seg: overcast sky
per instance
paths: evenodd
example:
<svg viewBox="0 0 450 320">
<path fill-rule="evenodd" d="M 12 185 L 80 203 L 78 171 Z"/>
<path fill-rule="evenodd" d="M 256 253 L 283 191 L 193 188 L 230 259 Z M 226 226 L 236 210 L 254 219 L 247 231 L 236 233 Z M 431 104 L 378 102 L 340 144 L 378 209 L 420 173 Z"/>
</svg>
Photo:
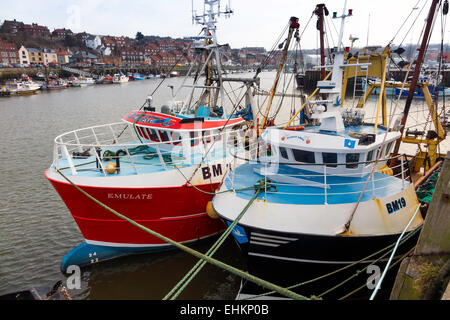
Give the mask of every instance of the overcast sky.
<svg viewBox="0 0 450 320">
<path fill-rule="evenodd" d="M 200 26 L 192 25 L 191 12 L 191 0 L 46 0 L 42 1 L 29 0 L 5 1 L 0 11 L 0 20 L 16 19 L 27 23 L 36 22 L 47 26 L 51 29 L 66 27 L 75 32 L 84 31 L 95 34 L 135 37 L 137 30 L 146 35 L 181 37 L 199 34 Z M 271 48 L 292 15 L 299 18 L 300 30 L 303 31 L 317 3 L 325 3 L 330 12 L 330 18 L 334 10 L 342 14 L 344 0 L 327 0 L 321 1 L 299 0 L 230 0 L 234 14 L 228 19 L 221 17 L 218 24 L 218 37 L 221 44 L 229 43 L 233 49 L 248 46 L 263 46 L 267 49 Z M 385 45 L 392 39 L 415 5 L 419 8 L 414 10 L 406 24 L 393 43 L 398 44 L 405 38 L 406 43 L 417 42 L 432 0 L 347 0 L 347 8 L 353 9 L 353 16 L 347 20 L 344 36 L 345 45 L 349 45 L 348 39 L 350 34 L 360 39 L 354 45 L 361 46 L 370 45 Z M 314 17 L 308 25 L 301 41 L 302 49 L 317 48 L 317 33 L 315 29 L 316 18 Z M 328 37 L 330 45 L 336 41 L 340 24 L 338 20 L 333 20 L 335 28 L 331 24 L 332 20 L 328 19 L 329 27 Z M 436 22 L 431 43 L 439 43 L 441 38 L 440 17 Z M 193 0 L 198 12 L 203 10 L 203 0 Z M 410 33 L 405 37 L 406 32 L 414 21 L 423 7 L 422 12 Z M 444 41 L 448 43 L 449 31 L 446 27 Z M 223 8 L 229 0 L 221 0 Z"/>
</svg>

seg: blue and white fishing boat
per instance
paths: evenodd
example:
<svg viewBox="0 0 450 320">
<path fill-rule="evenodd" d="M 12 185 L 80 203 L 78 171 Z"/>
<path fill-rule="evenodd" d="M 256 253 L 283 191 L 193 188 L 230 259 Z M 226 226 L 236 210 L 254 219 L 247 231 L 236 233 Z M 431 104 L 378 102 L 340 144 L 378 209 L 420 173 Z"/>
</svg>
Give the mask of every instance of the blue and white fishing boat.
<svg viewBox="0 0 450 320">
<path fill-rule="evenodd" d="M 132 75 L 134 80 L 145 80 L 145 76 L 139 73 L 133 73 Z"/>
<path fill-rule="evenodd" d="M 441 98 L 450 96 L 450 88 L 437 87 L 438 97 Z M 419 87 L 415 89 L 414 94 L 414 98 L 417 99 L 425 99 L 425 95 L 423 89 Z M 409 89 L 406 89 L 402 91 L 398 88 L 395 88 L 395 93 L 397 97 L 399 96 L 401 91 L 401 98 L 405 98 L 407 97 L 409 93 Z M 434 98 L 436 94 L 436 86 L 434 85 L 428 85 L 428 89 L 432 98 Z"/>
<path fill-rule="evenodd" d="M 343 267 L 348 268 L 320 281 L 316 281 L 292 290 L 307 296 L 315 295 L 327 298 L 338 298 L 349 292 L 348 286 L 365 284 L 370 275 L 366 272 L 350 281 L 346 285 L 330 292 L 326 291 L 366 267 L 371 266 L 382 271 L 389 256 L 382 257 L 379 253 L 363 261 L 359 261 L 395 243 L 407 226 L 406 235 L 412 236 L 397 249 L 397 255 L 405 254 L 418 240 L 410 234 L 423 223 L 414 186 L 409 178 L 408 163 L 402 155 L 391 159 L 390 154 L 395 141 L 401 137 L 401 133 L 393 129 L 363 122 L 363 113 L 361 109 L 348 110 L 340 107 L 344 68 L 349 66 L 345 61 L 345 52 L 342 48 L 342 37 L 345 18 L 352 15 L 352 10 L 347 13 L 345 7 L 341 19 L 341 28 L 339 40 L 335 53 L 331 80 L 318 81 L 319 94 L 323 100 L 314 101 L 312 118 L 315 124 L 290 127 L 269 127 L 261 134 L 262 142 L 254 146 L 256 157 L 237 158 L 248 162 L 233 167 L 212 202 L 214 211 L 229 225 L 236 220 L 255 194 L 250 187 L 264 182 L 264 188 L 236 225 L 233 235 L 241 250 L 249 273 L 284 287 L 292 286 L 327 274 Z M 238 299 L 261 293 L 262 288 L 250 283 L 243 283 Z M 361 291 L 367 293 L 368 287 Z"/>
<path fill-rule="evenodd" d="M 95 84 L 95 80 L 94 79 L 90 77 L 80 76 L 78 80 L 81 87 L 83 87 L 90 86 Z"/>
<path fill-rule="evenodd" d="M 430 94 L 431 98 L 435 98 L 436 93 L 438 94 L 438 98 L 442 98 L 450 95 L 450 88 L 445 88 L 442 84 L 442 76 L 436 76 L 436 74 L 430 73 L 429 74 L 421 73 L 418 79 L 419 86 L 415 88 L 414 95 L 414 99 L 426 99 L 423 87 L 427 87 Z M 403 90 L 399 88 L 395 88 L 395 95 L 398 97 L 401 93 L 401 98 L 406 98 L 409 93 L 408 87 Z"/>
<path fill-rule="evenodd" d="M 400 93 L 400 89 L 398 88 L 391 87 L 385 87 L 386 95 L 390 97 L 394 96 L 397 97 Z M 371 82 L 380 83 L 379 79 L 374 81 L 370 79 L 368 79 L 362 78 L 361 80 L 362 82 L 363 90 L 366 91 L 368 90 L 371 83 Z M 401 84 L 401 82 L 392 79 L 386 81 L 386 84 L 397 85 Z M 375 95 L 379 95 L 381 89 L 379 87 L 375 87 L 373 90 L 372 94 Z M 407 90 L 406 92 L 406 97 L 407 95 Z M 404 90 L 402 93 L 405 92 Z"/>
</svg>

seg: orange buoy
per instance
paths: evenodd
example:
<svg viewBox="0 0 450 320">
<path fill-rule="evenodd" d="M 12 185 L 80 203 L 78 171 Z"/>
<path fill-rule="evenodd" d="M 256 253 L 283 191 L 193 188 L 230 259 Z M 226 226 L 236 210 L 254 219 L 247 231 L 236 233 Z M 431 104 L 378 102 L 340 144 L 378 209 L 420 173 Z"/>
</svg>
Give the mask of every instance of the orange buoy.
<svg viewBox="0 0 450 320">
<path fill-rule="evenodd" d="M 106 164 L 105 168 L 106 172 L 110 174 L 114 174 L 116 172 L 117 168 L 116 164 L 113 162 L 108 162 L 110 163 Z"/>
</svg>

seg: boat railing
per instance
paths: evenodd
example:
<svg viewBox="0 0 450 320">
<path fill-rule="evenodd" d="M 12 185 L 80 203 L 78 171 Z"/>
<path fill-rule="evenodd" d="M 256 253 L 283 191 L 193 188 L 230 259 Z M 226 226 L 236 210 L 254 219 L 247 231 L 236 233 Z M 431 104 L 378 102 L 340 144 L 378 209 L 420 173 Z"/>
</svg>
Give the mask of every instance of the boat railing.
<svg viewBox="0 0 450 320">
<path fill-rule="evenodd" d="M 327 204 L 330 196 L 337 196 L 357 194 L 368 192 L 372 193 L 372 198 L 376 199 L 377 191 L 392 187 L 392 183 L 401 183 L 402 191 L 412 183 L 409 165 L 406 155 L 399 155 L 370 161 L 352 162 L 351 165 L 364 165 L 364 171 L 348 169 L 347 172 L 330 172 L 330 167 L 333 168 L 340 166 L 344 167 L 350 163 L 310 163 L 278 162 L 270 155 L 270 148 L 256 141 L 255 145 L 250 145 L 250 148 L 254 147 L 261 148 L 259 152 L 247 153 L 255 156 L 246 158 L 240 155 L 234 154 L 234 158 L 240 161 L 240 166 L 244 162 L 255 165 L 260 169 L 265 169 L 259 172 L 266 180 L 270 180 L 270 185 L 276 187 L 276 192 L 271 189 L 265 190 L 265 194 L 283 194 L 297 196 L 318 196 L 323 197 L 324 204 Z M 231 182 L 231 188 L 235 190 L 235 177 L 237 161 L 233 161 L 232 165 Z M 335 192 L 340 188 L 346 186 L 357 191 Z M 312 189 L 305 189 L 307 192 L 299 192 L 294 190 L 300 186 L 314 188 Z M 294 169 L 286 171 L 279 170 L 281 165 L 287 165 Z M 298 173 L 295 172 L 295 168 L 299 168 Z M 392 180 L 393 177 L 398 179 Z"/>
<path fill-rule="evenodd" d="M 233 149 L 237 152 L 244 150 L 245 134 L 242 130 L 234 130 L 228 129 L 204 135 L 200 133 L 194 137 L 181 137 L 175 140 L 172 135 L 168 135 L 169 140 L 148 142 L 142 141 L 138 134 L 130 125 L 120 122 L 96 126 L 70 131 L 55 138 L 53 166 L 60 169 L 70 169 L 73 176 L 80 171 L 101 171 L 106 177 L 107 173 L 104 162 L 112 161 L 129 163 L 135 174 L 139 174 L 140 169 L 150 166 L 158 166 L 166 169 L 170 166 L 177 166 L 181 167 L 208 161 L 212 159 L 223 159 L 230 155 L 229 150 Z M 92 156 L 95 156 L 96 168 L 86 167 L 86 164 L 92 164 Z M 68 160 L 63 168 L 60 164 L 62 159 Z M 80 159 L 86 159 L 91 158 L 90 162 L 81 162 Z M 155 159 L 157 161 L 141 161 L 144 159 L 148 160 Z M 109 155 L 104 153 L 110 150 Z"/>
</svg>

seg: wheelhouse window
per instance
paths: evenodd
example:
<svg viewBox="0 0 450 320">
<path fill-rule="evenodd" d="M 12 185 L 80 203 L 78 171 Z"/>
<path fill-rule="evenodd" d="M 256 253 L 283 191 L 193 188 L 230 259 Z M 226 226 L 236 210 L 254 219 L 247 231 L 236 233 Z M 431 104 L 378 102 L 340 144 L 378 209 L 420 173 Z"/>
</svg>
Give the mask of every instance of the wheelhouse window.
<svg viewBox="0 0 450 320">
<path fill-rule="evenodd" d="M 149 140 L 149 138 L 144 129 L 138 126 L 136 128 L 139 136 L 144 138 L 148 140 Z"/>
<path fill-rule="evenodd" d="M 172 140 L 174 145 L 181 145 L 182 143 L 182 137 L 180 133 L 178 132 L 172 132 Z"/>
<path fill-rule="evenodd" d="M 167 132 L 162 130 L 159 130 L 159 135 L 161 139 L 162 142 L 166 142 L 171 140 L 170 139 L 169 136 Z"/>
<path fill-rule="evenodd" d="M 323 163 L 326 164 L 327 167 L 337 167 L 337 161 L 338 163 L 337 157 L 337 153 L 327 153 L 323 152 L 322 155 Z"/>
<path fill-rule="evenodd" d="M 389 157 L 388 156 L 390 155 L 390 151 L 392 147 L 393 143 L 393 141 L 392 141 L 388 143 L 386 147 L 386 149 L 385 156 Z"/>
<path fill-rule="evenodd" d="M 156 142 L 160 142 L 160 140 L 156 130 L 152 129 L 144 128 L 145 131 L 146 129 L 148 136 L 151 138 L 149 139 Z"/>
<path fill-rule="evenodd" d="M 374 150 L 372 150 L 368 152 L 367 156 L 366 161 L 369 162 L 373 160 Z M 366 165 L 370 165 L 370 163 L 366 163 Z"/>
<path fill-rule="evenodd" d="M 315 157 L 314 152 L 307 151 L 296 149 L 291 149 L 293 153 L 294 157 L 294 158 L 297 162 L 310 163 L 312 164 L 315 163 Z"/>
<path fill-rule="evenodd" d="M 357 169 L 360 156 L 358 153 L 350 153 L 346 154 L 346 168 L 352 169 L 356 167 Z"/>
<path fill-rule="evenodd" d="M 383 153 L 384 147 L 380 148 L 378 148 L 377 151 L 376 156 L 376 160 L 377 158 L 381 158 L 383 157 Z"/>
<path fill-rule="evenodd" d="M 288 154 L 287 150 L 283 147 L 279 147 L 279 149 L 281 157 L 287 160 L 289 160 Z"/>
</svg>

